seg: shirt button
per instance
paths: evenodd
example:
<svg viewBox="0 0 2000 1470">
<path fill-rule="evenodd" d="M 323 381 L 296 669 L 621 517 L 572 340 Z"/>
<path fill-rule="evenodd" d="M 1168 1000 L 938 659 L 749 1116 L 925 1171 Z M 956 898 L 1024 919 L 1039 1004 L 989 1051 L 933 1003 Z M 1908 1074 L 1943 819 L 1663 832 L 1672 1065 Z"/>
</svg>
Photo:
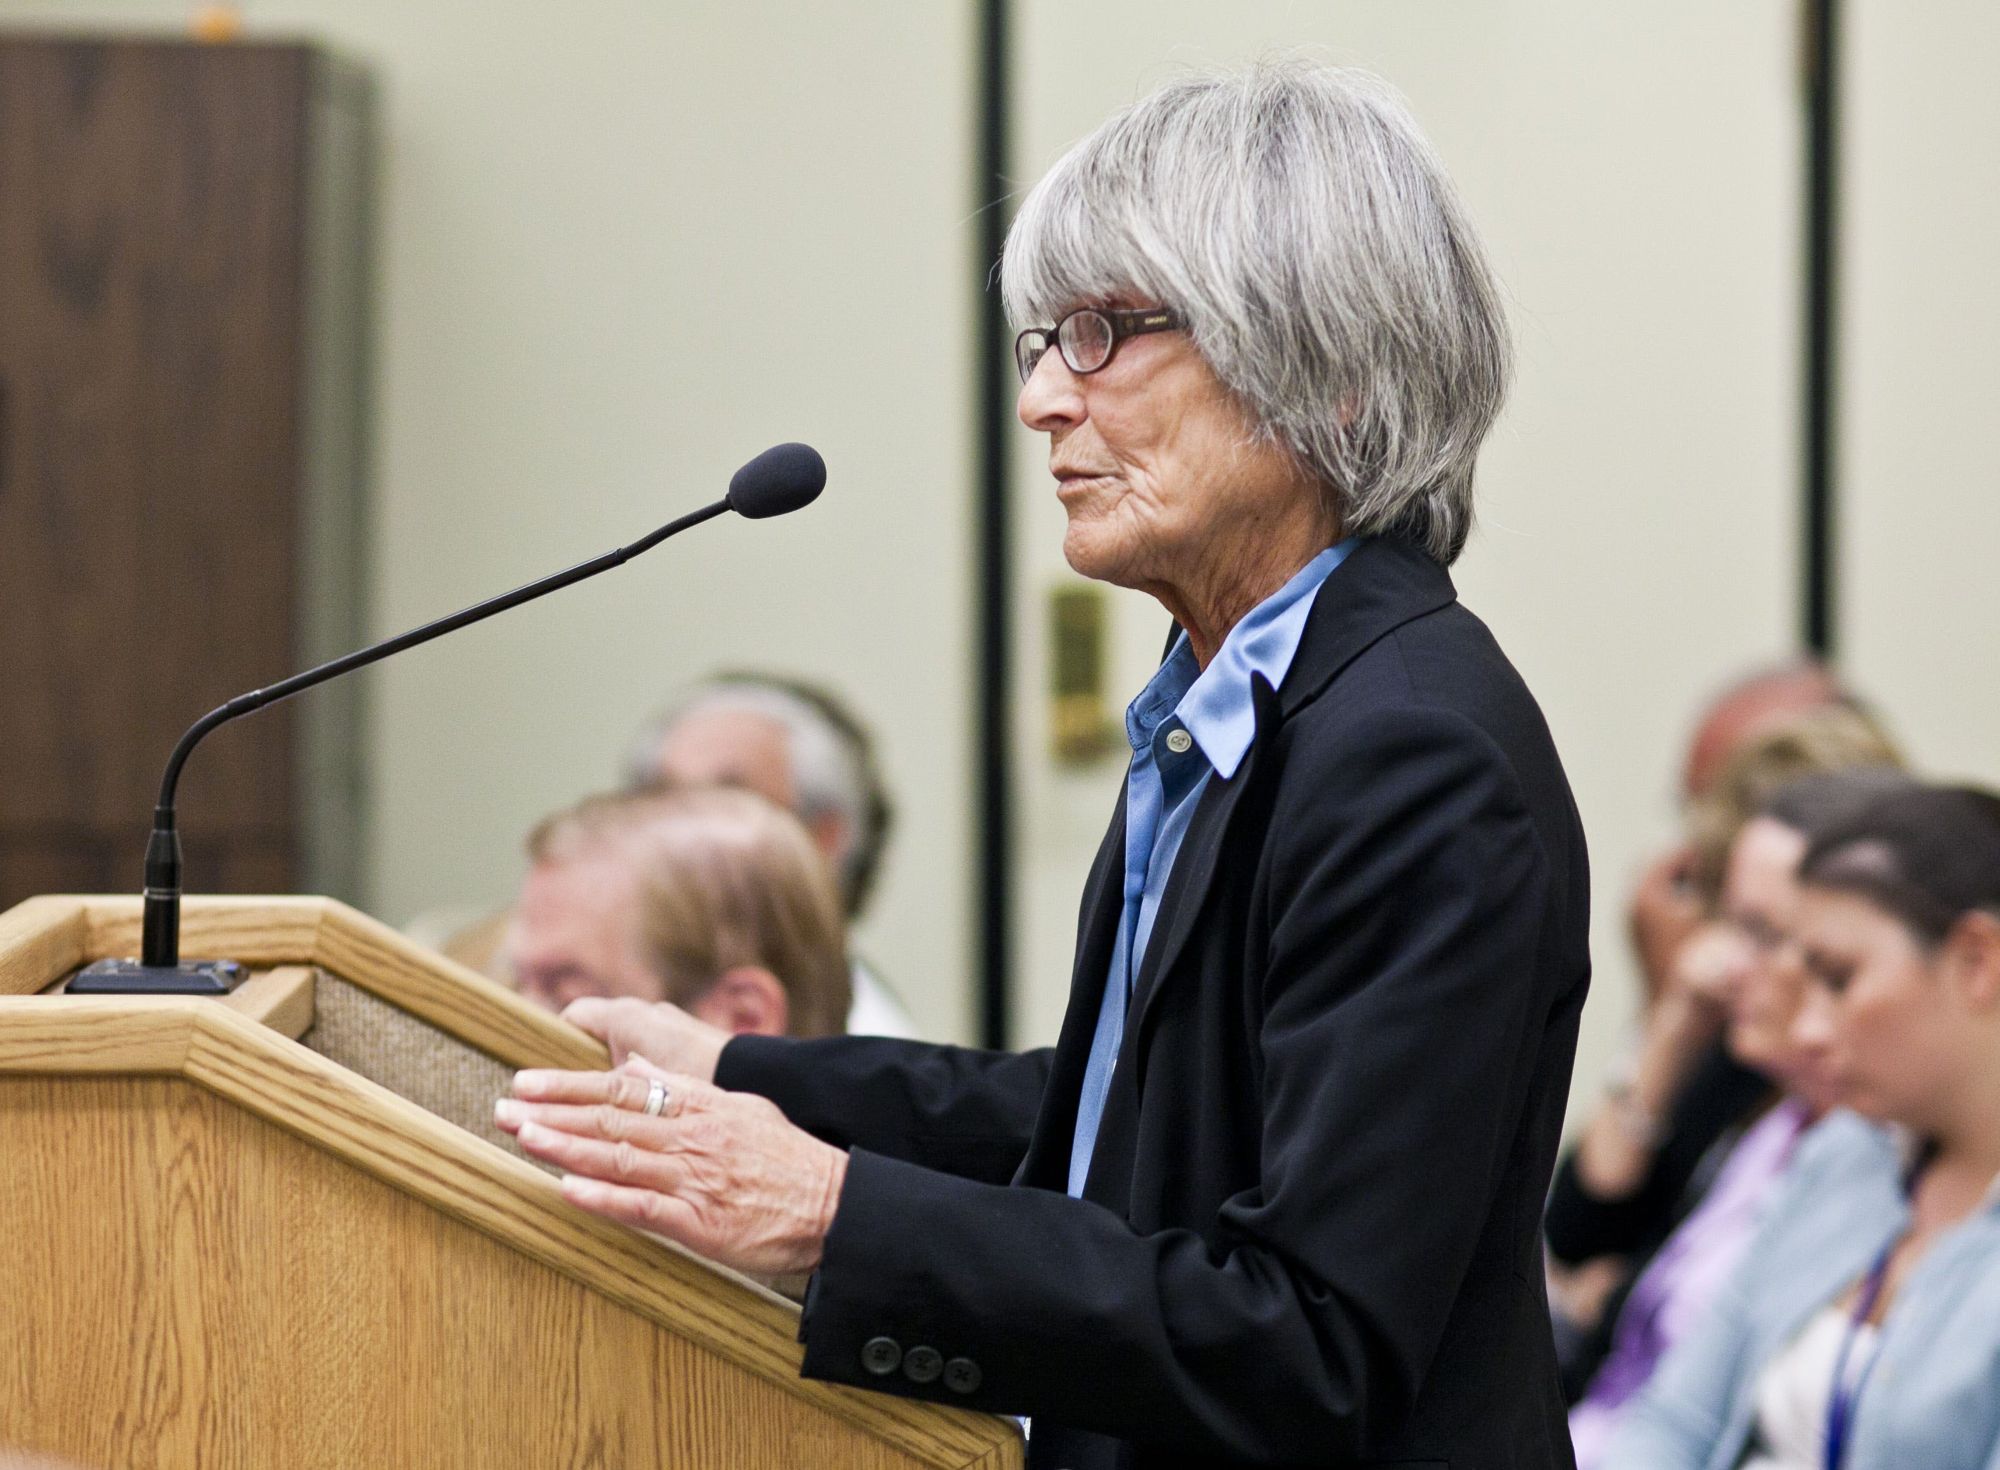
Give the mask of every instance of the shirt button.
<svg viewBox="0 0 2000 1470">
<path fill-rule="evenodd" d="M 893 1373 L 902 1362 L 903 1354 L 900 1344 L 887 1336 L 879 1336 L 867 1341 L 862 1350 L 862 1362 L 867 1371 L 879 1377 Z"/>
<path fill-rule="evenodd" d="M 920 1345 L 909 1349 L 903 1358 L 903 1372 L 911 1382 L 925 1384 L 936 1380 L 943 1370 L 944 1362 L 942 1356 L 935 1348 Z"/>
<path fill-rule="evenodd" d="M 1191 735 L 1185 730 L 1176 728 L 1166 735 L 1166 745 L 1173 754 L 1184 754 L 1191 749 L 1193 742 Z"/>
<path fill-rule="evenodd" d="M 960 1394 L 970 1394 L 980 1386 L 983 1378 L 982 1371 L 976 1363 L 966 1357 L 951 1359 L 944 1367 L 944 1380 L 946 1387 Z"/>
</svg>

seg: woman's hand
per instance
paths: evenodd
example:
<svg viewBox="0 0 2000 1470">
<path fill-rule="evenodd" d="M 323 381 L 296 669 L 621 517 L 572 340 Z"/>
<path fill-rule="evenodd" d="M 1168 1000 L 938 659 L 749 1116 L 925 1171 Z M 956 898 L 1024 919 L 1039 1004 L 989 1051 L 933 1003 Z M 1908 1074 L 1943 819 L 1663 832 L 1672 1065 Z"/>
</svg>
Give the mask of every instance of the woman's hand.
<svg viewBox="0 0 2000 1470">
<path fill-rule="evenodd" d="M 1602 1200 L 1627 1198 L 1645 1179 L 1682 1090 L 1727 1023 L 1730 1006 L 1751 957 L 1749 942 L 1731 925 L 1711 919 L 1694 929 L 1677 950 L 1668 982 L 1646 1017 L 1644 1032 L 1628 1078 L 1608 1096 L 1585 1130 L 1576 1155 L 1578 1179 L 1590 1193 Z"/>
<path fill-rule="evenodd" d="M 1712 919 L 1693 929 L 1676 951 L 1661 1002 L 1661 1011 L 1675 1011 L 1672 1021 L 1664 1017 L 1656 1024 L 1680 1026 L 1690 1051 L 1698 1051 L 1716 1037 L 1726 1025 L 1745 974 L 1755 957 L 1750 942 L 1735 925 Z"/>
<path fill-rule="evenodd" d="M 848 1156 L 790 1124 L 774 1104 L 758 1096 L 723 1091 L 709 1083 L 632 1058 L 611 1072 L 524 1071 L 515 1076 L 515 1098 L 496 1102 L 496 1123 L 515 1135 L 524 1151 L 566 1171 L 561 1183 L 563 1196 L 581 1208 L 666 1237 L 710 1259 L 747 1273 L 770 1277 L 809 1271 L 818 1265 L 844 1182 Z M 657 1117 L 642 1111 L 655 1082 L 667 1089 Z"/>
<path fill-rule="evenodd" d="M 562 1018 L 606 1043 L 615 1067 L 634 1055 L 643 1058 L 659 1069 L 712 1083 L 721 1052 L 732 1036 L 728 1032 L 700 1020 L 669 1002 L 647 1002 L 635 998 L 587 998 L 574 1001 L 561 1012 Z"/>
<path fill-rule="evenodd" d="M 1633 893 L 1628 914 L 1629 932 L 1641 967 L 1646 1003 L 1650 1008 L 1669 983 L 1675 954 L 1706 918 L 1706 907 L 1694 881 L 1695 853 L 1684 844 L 1661 855 L 1648 865 Z"/>
</svg>

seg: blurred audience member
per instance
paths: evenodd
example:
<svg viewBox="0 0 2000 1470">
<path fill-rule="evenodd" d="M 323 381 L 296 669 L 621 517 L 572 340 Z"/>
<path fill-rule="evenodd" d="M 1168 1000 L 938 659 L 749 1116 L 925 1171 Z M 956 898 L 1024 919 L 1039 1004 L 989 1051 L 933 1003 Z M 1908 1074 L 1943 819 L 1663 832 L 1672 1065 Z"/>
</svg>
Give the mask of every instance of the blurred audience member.
<svg viewBox="0 0 2000 1470">
<path fill-rule="evenodd" d="M 1670 1353 L 1611 1444 L 1604 1462 L 1614 1470 L 1910 1470 L 1991 1470 L 2000 1463 L 2000 979 L 2000 797 L 1970 789 L 1929 787 L 1886 795 L 1812 842 L 1799 868 L 1793 939 L 1809 984 L 1789 1035 L 1803 1066 L 1841 1107 L 1809 1133 L 1743 1263 L 1697 1330 Z"/>
<path fill-rule="evenodd" d="M 1716 696 L 1702 712 L 1691 735 L 1680 775 L 1680 799 L 1685 809 L 1702 799 L 1716 786 L 1723 767 L 1752 740 L 1809 712 L 1854 703 L 1823 664 L 1802 660 L 1743 676 Z M 1628 920 L 1648 1006 L 1666 982 L 1678 947 L 1707 914 L 1695 878 L 1696 857 L 1691 843 L 1682 838 L 1648 864 L 1631 898 Z"/>
<path fill-rule="evenodd" d="M 1639 1034 L 1574 1150 L 1558 1166 L 1544 1222 L 1551 1259 L 1550 1286 L 1565 1392 L 1575 1402 L 1602 1362 L 1623 1293 L 1712 1181 L 1716 1162 L 1775 1096 L 1769 1077 L 1740 1063 L 1722 1043 L 1728 985 L 1741 951 L 1740 936 L 1713 919 L 1723 860 L 1743 824 L 1779 787 L 1806 773 L 1898 766 L 1898 753 L 1880 726 L 1850 700 L 1756 724 L 1757 733 L 1717 768 L 1704 767 L 1707 781 L 1689 810 L 1689 874 L 1699 919 L 1679 940 L 1666 976 L 1644 1017 Z"/>
<path fill-rule="evenodd" d="M 1812 840 L 1851 821 L 1875 801 L 1916 784 L 1893 770 L 1864 770 L 1804 777 L 1781 788 L 1741 829 L 1727 858 L 1715 938 L 1715 973 L 1727 1009 L 1726 1046 L 1735 1060 L 1770 1080 L 1783 1094 L 1731 1147 L 1703 1198 L 1638 1275 L 1615 1320 L 1608 1354 L 1569 1420 L 1579 1470 L 1599 1467 L 1610 1435 L 1667 1350 L 1700 1320 L 1741 1257 L 1801 1135 L 1829 1104 L 1829 1090 L 1791 1034 L 1808 985 L 1797 947 L 1790 941 L 1798 897 L 1797 868 Z"/>
<path fill-rule="evenodd" d="M 633 740 L 624 775 L 629 789 L 659 784 L 738 786 L 755 791 L 798 815 L 835 874 L 849 923 L 860 916 L 871 893 L 892 823 L 893 810 L 867 729 L 829 692 L 804 682 L 761 673 L 724 674 L 689 688 L 641 729 Z M 850 956 L 854 1008 L 847 1025 L 851 1033 L 908 1037 L 914 1034 L 908 1015 L 884 983 L 858 957 Z"/>
<path fill-rule="evenodd" d="M 809 836 L 790 814 L 750 791 L 692 787 L 593 797 L 542 822 L 529 838 L 530 871 L 514 908 L 504 943 L 510 967 L 524 996 L 554 1011 L 584 996 L 667 1000 L 734 1034 L 817 1036 L 841 1034 L 851 1001 L 839 901 L 829 874 Z"/>
<path fill-rule="evenodd" d="M 446 957 L 483 975 L 511 984 L 513 979 L 505 964 L 504 944 L 507 930 L 512 920 L 512 910 L 502 909 L 465 921 L 463 910 L 453 910 L 421 916 L 406 927 L 410 936 Z"/>
<path fill-rule="evenodd" d="M 1767 727 L 1718 769 L 1713 780 L 1689 800 L 1686 821 L 1696 891 L 1705 900 L 1718 892 L 1732 844 L 1746 822 L 1769 802 L 1775 792 L 1805 775 L 1855 768 L 1899 769 L 1903 764 L 1901 754 L 1879 722 L 1870 714 L 1851 702 L 1802 713 Z"/>
</svg>

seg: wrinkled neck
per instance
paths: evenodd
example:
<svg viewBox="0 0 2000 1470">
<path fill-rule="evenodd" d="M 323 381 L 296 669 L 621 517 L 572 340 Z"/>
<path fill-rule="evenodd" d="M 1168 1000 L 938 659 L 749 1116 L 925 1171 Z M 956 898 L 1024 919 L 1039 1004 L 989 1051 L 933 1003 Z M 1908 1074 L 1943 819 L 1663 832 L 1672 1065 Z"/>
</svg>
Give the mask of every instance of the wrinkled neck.
<svg viewBox="0 0 2000 1470">
<path fill-rule="evenodd" d="M 1297 503 L 1288 514 L 1263 527 L 1250 527 L 1181 578 L 1150 583 L 1140 588 L 1156 598 L 1186 631 L 1199 668 L 1206 670 L 1231 632 L 1251 611 L 1278 591 L 1310 561 L 1340 539 L 1339 527 L 1312 500 Z"/>
</svg>

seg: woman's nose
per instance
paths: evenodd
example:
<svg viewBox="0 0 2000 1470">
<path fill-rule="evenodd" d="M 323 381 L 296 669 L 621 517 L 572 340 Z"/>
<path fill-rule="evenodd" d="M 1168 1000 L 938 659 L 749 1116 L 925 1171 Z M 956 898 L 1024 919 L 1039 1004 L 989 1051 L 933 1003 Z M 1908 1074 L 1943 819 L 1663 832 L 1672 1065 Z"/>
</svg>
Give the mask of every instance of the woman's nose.
<svg viewBox="0 0 2000 1470">
<path fill-rule="evenodd" d="M 1790 1041 L 1802 1052 L 1814 1055 L 1822 1054 L 1829 1048 L 1836 1034 L 1832 1001 L 1823 988 L 1810 985 L 1793 1018 L 1790 1030 Z"/>
<path fill-rule="evenodd" d="M 1072 427 L 1084 417 L 1081 378 L 1069 369 L 1058 351 L 1051 349 L 1044 352 L 1022 387 L 1017 402 L 1017 416 L 1026 427 L 1037 432 L 1054 432 Z"/>
</svg>

